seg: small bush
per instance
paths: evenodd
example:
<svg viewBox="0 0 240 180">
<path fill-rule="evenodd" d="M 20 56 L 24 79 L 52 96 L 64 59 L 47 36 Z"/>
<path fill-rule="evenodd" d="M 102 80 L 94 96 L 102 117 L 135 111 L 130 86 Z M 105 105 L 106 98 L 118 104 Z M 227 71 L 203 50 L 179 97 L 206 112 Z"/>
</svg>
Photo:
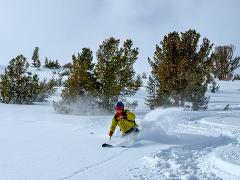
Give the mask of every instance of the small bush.
<svg viewBox="0 0 240 180">
<path fill-rule="evenodd" d="M 51 79 L 51 80 L 47 82 L 47 81 L 45 78 L 44 81 L 40 82 L 38 88 L 39 88 L 39 92 L 36 100 L 37 102 L 41 102 L 48 101 L 45 99 L 47 99 L 51 96 L 56 92 L 56 87 L 54 87 L 58 84 L 57 83 L 54 79 Z"/>
<path fill-rule="evenodd" d="M 68 69 L 70 69 L 72 65 L 72 63 L 68 63 L 64 65 L 63 64 L 63 68 Z"/>
</svg>

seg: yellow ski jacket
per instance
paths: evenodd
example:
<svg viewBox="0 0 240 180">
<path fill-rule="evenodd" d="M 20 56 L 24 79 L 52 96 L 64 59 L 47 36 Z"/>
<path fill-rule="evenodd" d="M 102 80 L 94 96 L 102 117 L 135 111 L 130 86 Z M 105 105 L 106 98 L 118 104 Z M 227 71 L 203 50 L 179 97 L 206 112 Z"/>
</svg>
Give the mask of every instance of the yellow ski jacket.
<svg viewBox="0 0 240 180">
<path fill-rule="evenodd" d="M 135 114 L 127 110 L 124 110 L 123 115 L 123 119 L 118 119 L 116 115 L 112 118 L 112 122 L 110 127 L 110 131 L 112 131 L 114 133 L 115 130 L 117 125 L 119 126 L 121 131 L 123 134 L 128 131 L 134 127 L 138 126 L 137 125 L 135 122 L 135 116 L 136 118 Z"/>
</svg>

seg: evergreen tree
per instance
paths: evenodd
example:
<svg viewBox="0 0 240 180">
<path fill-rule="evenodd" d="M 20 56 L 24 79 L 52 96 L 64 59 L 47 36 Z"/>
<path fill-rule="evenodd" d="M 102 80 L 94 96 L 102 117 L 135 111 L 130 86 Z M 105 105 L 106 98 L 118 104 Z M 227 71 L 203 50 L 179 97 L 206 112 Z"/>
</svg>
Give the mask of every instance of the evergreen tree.
<svg viewBox="0 0 240 180">
<path fill-rule="evenodd" d="M 148 91 L 148 95 L 146 100 L 146 104 L 149 105 L 150 108 L 153 109 L 156 107 L 165 106 L 170 106 L 171 104 L 169 97 L 169 96 L 160 89 L 159 90 L 160 82 L 159 77 L 156 76 L 155 77 L 153 73 L 152 76 L 149 76 L 148 83 L 147 87 L 146 88 L 147 93 Z"/>
<path fill-rule="evenodd" d="M 23 104 L 30 104 L 35 101 L 43 101 L 51 95 L 49 90 L 50 88 L 47 89 L 48 91 L 45 90 L 47 85 L 46 84 L 42 85 L 42 81 L 41 83 L 37 75 L 31 75 L 27 71 L 29 65 L 26 58 L 22 55 L 20 55 L 15 58 L 11 60 L 9 64 L 5 70 L 5 74 L 1 75 L 0 88 L 0 97 L 1 97 L 0 101 L 4 103 Z M 40 96 L 44 98 L 39 99 Z"/>
<path fill-rule="evenodd" d="M 74 101 L 78 99 L 78 97 L 89 96 L 93 96 L 96 91 L 97 87 L 98 89 L 98 84 L 93 72 L 94 66 L 92 62 L 93 59 L 92 52 L 89 48 L 83 48 L 81 54 L 77 53 L 79 54 L 77 56 L 73 55 L 72 57 L 73 63 L 70 69 L 69 76 L 62 94 L 63 101 L 70 101 L 70 102 Z"/>
<path fill-rule="evenodd" d="M 39 47 L 35 47 L 32 57 L 33 62 L 32 65 L 37 68 L 40 68 L 41 67 L 41 63 L 39 59 Z"/>
<path fill-rule="evenodd" d="M 60 113 L 82 114 L 86 114 L 99 113 L 97 110 L 96 95 L 97 91 L 99 88 L 99 84 L 94 74 L 94 65 L 92 62 L 93 59 L 92 52 L 89 48 L 83 48 L 81 54 L 73 55 L 72 58 L 73 63 L 70 68 L 68 79 L 65 84 L 65 87 L 62 93 L 62 101 L 57 102 L 53 102 L 54 110 Z M 91 110 L 95 110 L 92 113 Z"/>
<path fill-rule="evenodd" d="M 59 69 L 61 66 L 58 61 L 59 60 L 54 60 L 56 61 L 47 58 L 46 56 L 45 61 L 45 65 L 44 66 L 45 68 L 54 69 Z"/>
<path fill-rule="evenodd" d="M 47 66 L 49 63 L 49 61 L 47 57 L 45 57 L 45 60 L 44 67 L 47 68 Z"/>
<path fill-rule="evenodd" d="M 114 105 L 120 96 L 122 97 L 134 95 L 141 85 L 142 83 L 140 76 L 135 77 L 135 72 L 133 68 L 133 64 L 135 63 L 138 58 L 138 48 L 133 48 L 133 42 L 129 39 L 124 42 L 123 47 L 119 47 L 120 39 L 110 38 L 101 43 L 103 44 L 99 46 L 99 50 L 97 52 L 97 62 L 95 70 L 96 76 L 101 85 L 101 87 L 98 94 L 99 104 L 102 109 L 106 111 L 112 111 Z"/>
<path fill-rule="evenodd" d="M 239 67 L 240 67 L 240 57 L 237 57 L 233 58 L 234 48 L 234 46 L 232 45 L 228 45 L 224 46 L 217 46 L 215 49 L 214 55 L 213 72 L 216 77 L 220 80 L 230 80 L 233 75 L 233 71 Z"/>
<path fill-rule="evenodd" d="M 200 48 L 198 48 L 198 43 L 200 38 L 200 34 L 195 31 L 190 29 L 180 35 L 176 32 L 170 33 L 164 37 L 163 41 L 161 41 L 160 45 L 156 45 L 156 50 L 154 54 L 153 60 L 149 59 L 149 63 L 152 68 L 152 76 L 149 78 L 147 90 L 149 94 L 148 98 L 146 103 L 152 108 L 163 106 L 184 106 L 186 101 L 192 102 L 192 110 L 204 109 L 206 108 L 207 100 L 205 93 L 207 89 L 207 85 L 210 80 L 210 68 L 212 60 L 212 56 L 208 57 L 212 46 L 208 39 L 204 38 Z"/>
<path fill-rule="evenodd" d="M 4 104 L 5 103 L 28 104 L 33 102 L 36 98 L 37 94 L 33 88 L 33 87 L 37 82 L 38 84 L 38 80 L 37 76 L 33 76 L 33 77 L 26 74 L 29 65 L 26 59 L 23 55 L 20 55 L 15 58 L 11 60 L 9 64 L 5 70 L 5 72 L 1 77 L 1 100 Z"/>
</svg>

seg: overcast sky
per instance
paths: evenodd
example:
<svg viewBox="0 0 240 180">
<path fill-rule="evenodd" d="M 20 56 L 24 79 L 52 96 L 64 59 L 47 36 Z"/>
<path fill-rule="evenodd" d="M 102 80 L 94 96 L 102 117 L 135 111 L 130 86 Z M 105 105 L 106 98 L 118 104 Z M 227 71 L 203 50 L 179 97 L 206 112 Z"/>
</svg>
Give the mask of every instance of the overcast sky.
<svg viewBox="0 0 240 180">
<path fill-rule="evenodd" d="M 122 42 L 128 38 L 130 38 L 134 41 L 134 45 L 140 49 L 139 59 L 135 66 L 136 72 L 150 71 L 147 61 L 147 57 L 152 57 L 155 49 L 155 45 L 163 39 L 163 36 L 173 31 L 183 32 L 191 28 L 195 29 L 203 36 L 200 38 L 206 37 L 215 45 L 219 45 L 232 44 L 236 45 L 235 55 L 240 55 L 240 0 L 37 0 L 0 0 L 0 64 L 5 65 L 13 58 L 22 53 L 30 61 L 34 47 L 38 46 L 40 49 L 40 57 L 43 63 L 45 58 L 58 59 L 63 64 L 71 61 L 72 54 L 79 52 L 84 47 L 90 47 L 95 53 L 102 41 L 110 37 L 120 38 Z"/>
</svg>

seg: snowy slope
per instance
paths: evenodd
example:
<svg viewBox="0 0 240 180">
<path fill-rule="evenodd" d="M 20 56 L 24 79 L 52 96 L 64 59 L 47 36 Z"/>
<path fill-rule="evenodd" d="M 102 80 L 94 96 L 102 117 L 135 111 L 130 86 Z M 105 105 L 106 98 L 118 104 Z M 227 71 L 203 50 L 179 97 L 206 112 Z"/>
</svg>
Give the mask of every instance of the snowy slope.
<svg viewBox="0 0 240 180">
<path fill-rule="evenodd" d="M 59 77 L 59 73 L 63 73 L 65 70 L 63 68 L 57 69 L 53 69 L 43 68 L 37 69 L 33 67 L 29 67 L 28 72 L 31 72 L 33 74 L 37 74 L 41 81 L 42 80 L 46 78 L 48 79 L 46 80 L 54 79 L 58 79 Z M 0 74 L 3 74 L 5 70 L 6 66 L 4 66 L 0 65 Z M 67 76 L 64 76 L 63 79 L 65 80 Z"/>
<path fill-rule="evenodd" d="M 161 142 L 175 144 L 176 146 L 151 154 L 153 155 L 142 157 L 142 166 L 138 167 L 135 173 L 135 177 L 138 179 L 240 179 L 240 153 L 239 149 L 240 137 L 240 129 L 239 93 L 240 83 L 236 81 L 234 82 L 219 82 L 221 87 L 219 92 L 215 94 L 211 94 L 211 100 L 209 106 L 211 110 L 204 112 L 185 112 L 169 109 L 163 111 L 157 110 L 152 116 L 159 114 L 159 118 L 155 119 L 161 119 L 161 124 L 166 123 L 166 122 L 171 124 L 163 126 L 172 128 L 167 130 L 169 135 L 161 140 Z M 226 104 L 230 104 L 230 111 L 222 111 Z M 165 117 L 166 113 L 170 115 Z"/>
<path fill-rule="evenodd" d="M 142 89 L 130 100 L 139 100 L 139 106 L 137 110 L 137 120 L 142 131 L 134 145 L 130 147 L 102 148 L 101 143 L 106 142 L 113 143 L 119 141 L 120 137 L 119 129 L 110 142 L 107 134 L 111 116 L 79 116 L 58 114 L 53 111 L 52 100 L 60 97 L 60 89 L 49 102 L 32 105 L 18 105 L 0 104 L 0 179 L 7 180 L 55 180 L 66 179 L 77 180 L 81 179 L 92 180 L 97 179 L 101 180 L 112 179 L 116 180 L 135 179 L 234 179 L 240 179 L 240 153 L 239 149 L 240 143 L 240 108 L 240 81 L 233 82 L 220 82 L 220 91 L 214 94 L 208 93 L 211 97 L 208 112 L 186 112 L 179 108 L 158 109 L 151 112 L 144 102 L 146 95 L 146 90 Z M 229 111 L 222 110 L 229 103 Z M 42 70 L 42 75 L 53 76 Z"/>
</svg>

